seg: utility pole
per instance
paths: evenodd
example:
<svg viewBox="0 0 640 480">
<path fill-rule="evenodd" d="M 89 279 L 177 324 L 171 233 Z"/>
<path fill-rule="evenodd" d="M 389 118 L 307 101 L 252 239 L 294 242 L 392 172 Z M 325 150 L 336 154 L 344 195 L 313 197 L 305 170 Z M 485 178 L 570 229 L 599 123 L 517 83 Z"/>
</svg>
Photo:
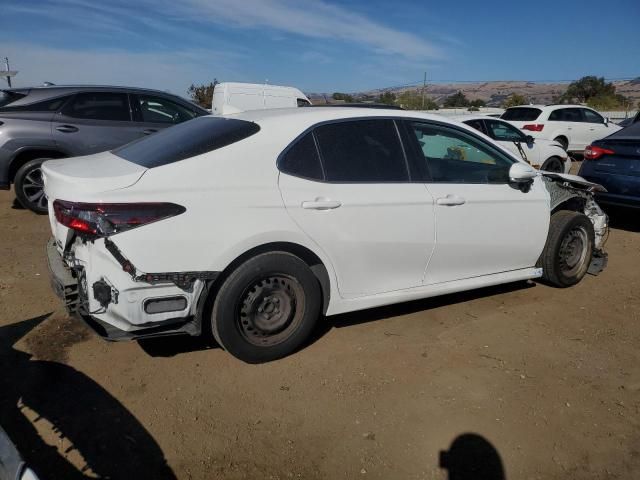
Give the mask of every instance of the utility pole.
<svg viewBox="0 0 640 480">
<path fill-rule="evenodd" d="M 9 87 L 12 87 L 11 78 L 12 77 L 14 76 L 19 72 L 15 71 L 11 71 L 9 65 L 9 61 L 8 57 L 4 57 L 5 63 L 6 70 L 3 73 L 5 77 Z"/>
<path fill-rule="evenodd" d="M 426 80 L 426 76 L 427 74 L 425 70 L 424 75 L 424 77 L 422 91 L 422 110 L 424 110 L 425 106 L 425 98 Z"/>
</svg>

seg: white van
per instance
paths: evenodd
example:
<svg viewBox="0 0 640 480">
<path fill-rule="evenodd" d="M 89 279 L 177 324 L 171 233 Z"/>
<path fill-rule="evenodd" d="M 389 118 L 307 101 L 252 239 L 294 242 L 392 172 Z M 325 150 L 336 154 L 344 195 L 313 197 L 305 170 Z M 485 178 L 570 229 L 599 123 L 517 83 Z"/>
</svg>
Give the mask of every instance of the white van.
<svg viewBox="0 0 640 480">
<path fill-rule="evenodd" d="M 212 113 L 217 116 L 251 110 L 297 107 L 311 105 L 309 99 L 298 89 L 293 87 L 262 84 L 226 82 L 215 85 L 212 104 Z"/>
</svg>

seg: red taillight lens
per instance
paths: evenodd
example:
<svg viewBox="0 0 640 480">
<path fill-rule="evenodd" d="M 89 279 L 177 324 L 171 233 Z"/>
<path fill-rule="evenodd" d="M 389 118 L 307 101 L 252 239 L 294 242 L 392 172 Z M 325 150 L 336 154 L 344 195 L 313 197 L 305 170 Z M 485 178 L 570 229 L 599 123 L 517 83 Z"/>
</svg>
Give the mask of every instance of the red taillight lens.
<svg viewBox="0 0 640 480">
<path fill-rule="evenodd" d="M 585 148 L 584 155 L 584 160 L 595 160 L 607 154 L 616 154 L 613 150 L 600 147 L 592 145 L 590 145 Z"/>
<path fill-rule="evenodd" d="M 534 132 L 539 132 L 543 130 L 544 126 L 544 124 L 527 124 L 522 127 L 523 130 L 533 131 Z"/>
<path fill-rule="evenodd" d="M 109 236 L 117 233 L 178 215 L 187 210 L 183 207 L 172 203 L 80 203 L 59 200 L 55 200 L 53 206 L 56 220 L 61 224 L 80 233 L 101 237 Z"/>
</svg>

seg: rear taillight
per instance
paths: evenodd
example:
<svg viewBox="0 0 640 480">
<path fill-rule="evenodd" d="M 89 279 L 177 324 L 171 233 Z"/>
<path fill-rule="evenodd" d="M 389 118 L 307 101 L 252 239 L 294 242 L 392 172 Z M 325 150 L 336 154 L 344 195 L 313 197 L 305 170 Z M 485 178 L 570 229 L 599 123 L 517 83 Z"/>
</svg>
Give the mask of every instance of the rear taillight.
<svg viewBox="0 0 640 480">
<path fill-rule="evenodd" d="M 604 155 L 609 154 L 615 154 L 614 150 L 599 147 L 594 145 L 590 145 L 585 148 L 584 153 L 584 160 L 596 160 Z"/>
<path fill-rule="evenodd" d="M 60 200 L 55 200 L 53 206 L 56 220 L 61 224 L 80 233 L 97 237 L 104 237 L 119 233 L 134 228 L 178 215 L 186 211 L 184 207 L 171 203 L 79 203 Z"/>
<path fill-rule="evenodd" d="M 544 124 L 527 124 L 522 127 L 523 130 L 533 131 L 534 132 L 539 132 L 543 130 L 544 126 Z"/>
</svg>

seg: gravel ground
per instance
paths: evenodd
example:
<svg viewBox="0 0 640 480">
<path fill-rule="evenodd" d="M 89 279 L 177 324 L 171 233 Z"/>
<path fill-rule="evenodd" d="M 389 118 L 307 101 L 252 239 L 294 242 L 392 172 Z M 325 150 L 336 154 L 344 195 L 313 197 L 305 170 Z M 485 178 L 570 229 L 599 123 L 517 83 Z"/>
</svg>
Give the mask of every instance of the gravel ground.
<svg viewBox="0 0 640 480">
<path fill-rule="evenodd" d="M 49 234 L 48 219 L 13 206 L 13 193 L 0 191 L 0 421 L 44 480 L 81 478 L 278 479 L 298 478 L 499 479 L 627 479 L 640 477 L 640 217 L 634 212 L 616 212 L 608 245 L 609 267 L 598 277 L 589 276 L 577 287 L 561 290 L 534 283 L 521 283 L 328 318 L 309 346 L 289 358 L 259 366 L 243 364 L 207 342 L 188 338 L 158 340 L 145 343 L 105 343 L 65 313 L 49 288 L 44 246 Z M 481 469 L 471 476 L 454 477 L 467 468 Z M 444 467 L 439 466 L 441 451 L 446 451 Z"/>
</svg>

